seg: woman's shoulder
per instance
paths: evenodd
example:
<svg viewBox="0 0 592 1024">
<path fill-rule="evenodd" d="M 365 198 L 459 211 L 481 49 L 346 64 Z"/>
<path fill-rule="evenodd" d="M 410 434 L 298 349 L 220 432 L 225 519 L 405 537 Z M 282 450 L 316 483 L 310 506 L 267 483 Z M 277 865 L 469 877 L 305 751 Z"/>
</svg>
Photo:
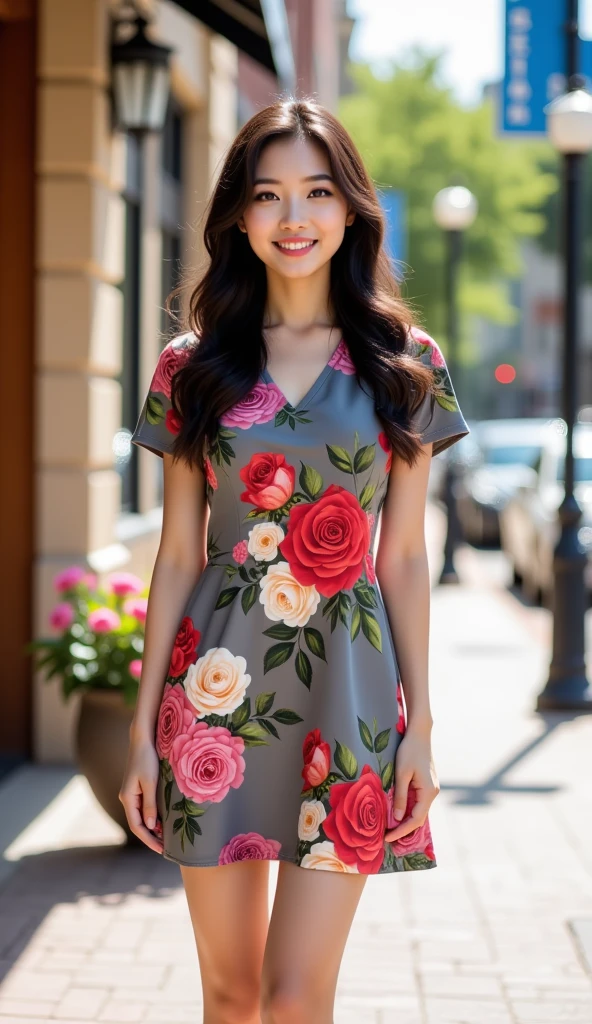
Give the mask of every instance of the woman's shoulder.
<svg viewBox="0 0 592 1024">
<path fill-rule="evenodd" d="M 421 327 L 413 325 L 408 328 L 407 347 L 407 351 L 416 358 L 421 360 L 433 368 L 445 368 L 446 365 L 443 354 L 436 340 Z"/>
<path fill-rule="evenodd" d="M 187 331 L 172 338 L 166 343 L 159 355 L 150 386 L 150 391 L 163 394 L 170 398 L 172 376 L 189 357 L 194 350 L 198 343 L 198 339 L 194 331 Z"/>
</svg>

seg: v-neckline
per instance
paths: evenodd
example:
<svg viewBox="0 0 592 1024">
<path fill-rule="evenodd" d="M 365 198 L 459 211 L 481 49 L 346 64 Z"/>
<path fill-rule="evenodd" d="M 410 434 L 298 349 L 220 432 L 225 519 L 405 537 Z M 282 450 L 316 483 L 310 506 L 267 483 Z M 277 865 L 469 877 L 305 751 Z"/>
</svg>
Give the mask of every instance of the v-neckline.
<svg viewBox="0 0 592 1024">
<path fill-rule="evenodd" d="M 302 407 L 309 403 L 328 377 L 333 369 L 332 362 L 337 351 L 343 341 L 343 336 L 341 335 L 338 343 L 325 365 L 302 398 L 293 406 L 281 388 L 273 378 L 265 366 L 262 372 L 261 376 L 267 383 L 273 385 L 280 393 L 291 410 L 296 413 L 304 411 Z"/>
</svg>

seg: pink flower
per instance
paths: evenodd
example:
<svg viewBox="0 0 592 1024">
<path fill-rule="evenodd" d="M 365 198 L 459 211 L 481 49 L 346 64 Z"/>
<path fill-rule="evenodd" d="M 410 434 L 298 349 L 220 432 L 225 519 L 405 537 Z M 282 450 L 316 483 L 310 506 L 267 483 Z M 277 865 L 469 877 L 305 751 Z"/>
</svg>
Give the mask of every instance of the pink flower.
<svg viewBox="0 0 592 1024">
<path fill-rule="evenodd" d="M 275 414 L 286 404 L 286 399 L 275 384 L 259 382 L 243 399 L 221 416 L 220 421 L 222 425 L 229 427 L 236 427 L 242 429 L 248 429 L 254 424 L 259 424 L 267 422 L 274 418 Z"/>
<path fill-rule="evenodd" d="M 424 823 L 409 833 L 391 842 L 391 846 L 393 854 L 400 857 L 419 852 L 425 854 L 431 861 L 435 859 L 429 820 L 426 816 Z M 394 795 L 394 785 L 391 786 L 387 793 L 387 831 L 397 827 L 404 820 L 408 818 L 417 799 L 417 793 L 414 787 L 410 784 L 408 788 L 406 809 L 403 818 L 399 820 L 395 818 L 393 813 Z"/>
<path fill-rule="evenodd" d="M 159 758 L 168 760 L 174 739 L 189 730 L 195 719 L 195 712 L 186 697 L 185 692 L 181 686 L 172 686 L 167 683 L 164 688 L 163 695 L 158 714 L 155 745 Z"/>
<path fill-rule="evenodd" d="M 173 741 L 169 759 L 180 792 L 187 797 L 198 802 L 205 801 L 220 802 L 228 793 L 230 788 L 238 788 L 244 780 L 245 761 L 242 755 L 244 750 L 244 739 L 232 735 L 229 730 L 221 726 L 210 727 L 203 721 L 198 721 Z"/>
<path fill-rule="evenodd" d="M 245 562 L 248 556 L 248 548 L 247 543 L 244 539 L 235 545 L 232 552 L 233 557 L 236 562 L 241 565 Z"/>
<path fill-rule="evenodd" d="M 171 398 L 171 383 L 173 375 L 187 359 L 191 351 L 188 346 L 182 346 L 171 341 L 165 347 L 162 351 L 158 359 L 157 365 L 150 386 L 150 391 L 154 391 L 163 394 L 169 399 Z"/>
<path fill-rule="evenodd" d="M 397 683 L 396 693 L 398 710 L 398 719 L 396 729 L 399 734 L 404 734 L 406 730 L 406 725 L 403 705 L 402 700 L 402 693 L 400 683 Z"/>
<path fill-rule="evenodd" d="M 378 439 L 380 446 L 387 454 L 387 458 L 384 472 L 389 473 L 392 465 L 392 448 L 389 440 L 385 432 L 383 431 L 378 434 Z"/>
<path fill-rule="evenodd" d="M 177 414 L 173 408 L 167 410 L 165 417 L 165 426 L 167 430 L 175 436 L 180 432 L 182 425 L 182 419 Z"/>
<path fill-rule="evenodd" d="M 281 847 L 281 842 L 271 839 L 266 839 L 257 832 L 249 832 L 235 835 L 220 851 L 218 865 L 245 860 L 267 860 L 277 858 Z"/>
<path fill-rule="evenodd" d="M 368 553 L 365 557 L 365 565 L 368 582 L 373 586 L 376 582 L 376 575 L 373 561 L 373 557 L 371 553 Z"/>
<path fill-rule="evenodd" d="M 375 522 L 375 518 L 376 518 L 374 514 L 370 512 L 366 512 L 371 531 L 373 527 Z"/>
<path fill-rule="evenodd" d="M 118 629 L 120 625 L 120 616 L 114 611 L 107 607 L 101 607 L 90 612 L 88 616 L 88 624 L 91 630 L 97 633 L 109 632 Z"/>
<path fill-rule="evenodd" d="M 129 572 L 114 572 L 109 575 L 107 582 L 109 591 L 115 595 L 124 597 L 129 595 L 141 593 L 145 588 L 145 584 L 140 578 Z"/>
<path fill-rule="evenodd" d="M 207 456 L 204 461 L 205 472 L 206 480 L 210 487 L 215 490 L 218 488 L 218 483 L 217 478 L 210 459 Z"/>
<path fill-rule="evenodd" d="M 135 618 L 140 622 L 145 622 L 146 618 L 148 599 L 146 598 L 132 597 L 124 601 L 123 610 L 126 614 Z"/>
<path fill-rule="evenodd" d="M 49 617 L 50 625 L 55 629 L 63 632 L 69 628 L 74 620 L 75 616 L 73 607 L 67 602 L 61 602 L 54 607 Z"/>
<path fill-rule="evenodd" d="M 411 333 L 416 341 L 423 345 L 428 345 L 431 349 L 430 361 L 432 366 L 441 368 L 446 366 L 442 352 L 434 339 L 421 329 L 416 327 L 411 327 Z"/>
<path fill-rule="evenodd" d="M 328 364 L 330 366 L 346 375 L 353 375 L 357 372 L 344 339 L 342 338 L 339 343 Z"/>
<path fill-rule="evenodd" d="M 135 659 L 130 662 L 128 669 L 131 676 L 136 679 L 140 679 L 141 675 L 142 667 L 142 659 Z"/>
<path fill-rule="evenodd" d="M 59 592 L 63 592 L 71 589 L 77 585 L 86 576 L 85 571 L 81 566 L 73 565 L 58 573 L 54 578 L 54 587 Z"/>
<path fill-rule="evenodd" d="M 81 581 L 89 590 L 95 590 L 97 586 L 97 575 L 93 573 L 85 573 L 85 574 Z"/>
</svg>

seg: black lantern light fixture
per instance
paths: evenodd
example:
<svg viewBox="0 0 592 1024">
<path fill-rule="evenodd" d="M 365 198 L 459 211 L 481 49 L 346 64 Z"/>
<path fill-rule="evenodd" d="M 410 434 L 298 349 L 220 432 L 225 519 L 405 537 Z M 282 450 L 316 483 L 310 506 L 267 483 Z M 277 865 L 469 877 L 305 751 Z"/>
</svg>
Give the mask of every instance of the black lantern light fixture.
<svg viewBox="0 0 592 1024">
<path fill-rule="evenodd" d="M 170 60 L 171 48 L 154 42 L 146 36 L 146 28 L 149 23 L 141 14 L 136 14 L 132 24 L 136 32 L 124 42 L 113 42 L 111 48 L 112 80 L 115 114 L 117 125 L 122 131 L 140 134 L 147 132 L 161 132 L 164 126 L 170 89 Z"/>
</svg>

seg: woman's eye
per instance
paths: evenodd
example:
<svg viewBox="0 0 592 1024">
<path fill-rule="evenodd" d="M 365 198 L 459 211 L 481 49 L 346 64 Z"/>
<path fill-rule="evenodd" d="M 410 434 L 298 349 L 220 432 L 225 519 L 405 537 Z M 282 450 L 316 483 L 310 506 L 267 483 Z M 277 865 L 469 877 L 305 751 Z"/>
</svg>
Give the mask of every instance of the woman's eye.
<svg viewBox="0 0 592 1024">
<path fill-rule="evenodd" d="M 323 192 L 330 197 L 331 193 L 328 189 L 322 187 L 318 187 L 320 188 L 313 189 L 311 193 L 311 195 L 314 193 Z"/>
<path fill-rule="evenodd" d="M 267 197 L 275 197 L 275 194 L 271 192 L 263 192 L 265 193 L 260 193 L 255 196 L 255 201 L 258 201 Z"/>
</svg>

